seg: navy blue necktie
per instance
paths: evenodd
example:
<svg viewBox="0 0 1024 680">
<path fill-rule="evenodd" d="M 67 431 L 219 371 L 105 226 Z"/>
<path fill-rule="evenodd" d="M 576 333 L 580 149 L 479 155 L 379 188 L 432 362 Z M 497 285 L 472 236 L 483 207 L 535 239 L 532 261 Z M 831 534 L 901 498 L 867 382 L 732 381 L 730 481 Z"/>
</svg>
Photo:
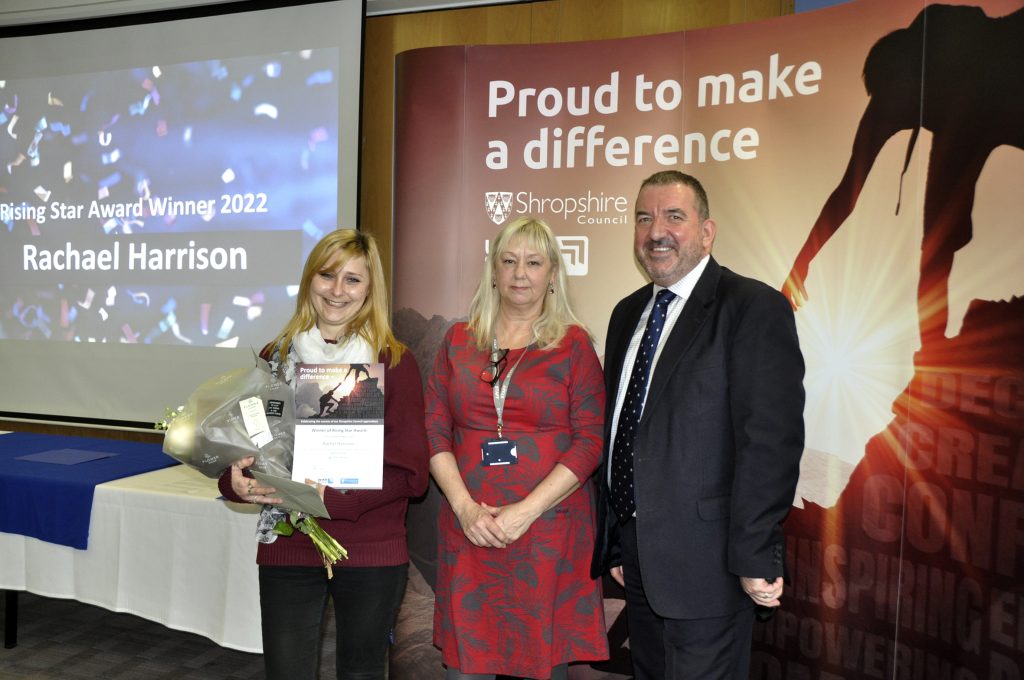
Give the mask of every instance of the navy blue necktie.
<svg viewBox="0 0 1024 680">
<path fill-rule="evenodd" d="M 633 484 L 633 450 L 636 433 L 643 410 L 651 368 L 665 322 L 668 305 L 676 296 L 671 290 L 665 289 L 658 292 L 641 340 L 633 366 L 618 420 L 612 452 L 612 464 L 609 501 L 621 524 L 625 523 L 635 513 L 635 502 Z"/>
</svg>

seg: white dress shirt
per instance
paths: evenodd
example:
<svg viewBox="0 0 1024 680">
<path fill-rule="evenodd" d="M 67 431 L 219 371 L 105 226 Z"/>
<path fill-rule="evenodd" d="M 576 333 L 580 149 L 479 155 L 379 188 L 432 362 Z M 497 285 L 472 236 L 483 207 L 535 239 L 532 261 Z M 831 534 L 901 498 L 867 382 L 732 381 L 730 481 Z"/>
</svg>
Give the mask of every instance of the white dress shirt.
<svg viewBox="0 0 1024 680">
<path fill-rule="evenodd" d="M 666 314 L 666 318 L 651 367 L 651 378 L 653 377 L 662 349 L 696 284 L 703 273 L 709 260 L 709 255 L 705 255 L 692 270 L 681 279 L 668 287 L 676 296 L 669 304 Z M 620 413 L 640 343 L 657 294 L 663 287 L 655 284 L 650 298 L 639 320 L 629 343 L 619 377 L 616 399 L 609 439 L 609 448 L 613 447 Z M 607 480 L 610 485 L 610 475 L 613 467 L 609 459 Z M 647 384 L 648 392 L 652 381 L 649 377 Z M 612 450 L 609 455 L 613 457 L 616 453 Z M 646 408 L 646 394 L 643 402 Z"/>
</svg>

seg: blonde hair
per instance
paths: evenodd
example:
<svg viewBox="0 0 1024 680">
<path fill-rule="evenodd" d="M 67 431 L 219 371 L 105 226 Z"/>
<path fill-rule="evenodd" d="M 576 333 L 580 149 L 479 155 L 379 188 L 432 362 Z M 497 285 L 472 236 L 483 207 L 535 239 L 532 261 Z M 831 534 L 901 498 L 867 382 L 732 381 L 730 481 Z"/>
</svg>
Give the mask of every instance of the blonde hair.
<svg viewBox="0 0 1024 680">
<path fill-rule="evenodd" d="M 474 334 L 477 347 L 481 349 L 489 349 L 501 303 L 499 294 L 493 283 L 496 276 L 496 258 L 514 243 L 522 243 L 544 255 L 551 264 L 554 274 L 553 293 L 545 295 L 541 314 L 533 325 L 534 334 L 541 349 L 552 349 L 561 342 L 569 326 L 575 325 L 586 331 L 585 327 L 572 310 L 568 295 L 567 279 L 558 242 L 550 228 L 544 221 L 533 217 L 523 217 L 509 223 L 501 229 L 491 244 L 477 290 L 470 304 L 468 327 Z"/>
<path fill-rule="evenodd" d="M 390 326 L 387 293 L 378 249 L 374 237 L 352 229 L 339 229 L 329 233 L 315 245 L 307 258 L 303 269 L 296 301 L 295 313 L 277 337 L 264 348 L 264 353 L 271 353 L 275 347 L 280 347 L 280 357 L 285 357 L 295 336 L 310 329 L 316 324 L 317 316 L 313 306 L 310 291 L 313 278 L 325 269 L 328 264 L 336 255 L 340 256 L 333 266 L 338 269 L 355 257 L 364 257 L 369 273 L 369 288 L 366 300 L 360 309 L 347 325 L 348 334 L 356 333 L 368 342 L 377 354 L 387 351 L 390 355 L 390 366 L 396 366 L 405 348 L 394 335 Z"/>
</svg>

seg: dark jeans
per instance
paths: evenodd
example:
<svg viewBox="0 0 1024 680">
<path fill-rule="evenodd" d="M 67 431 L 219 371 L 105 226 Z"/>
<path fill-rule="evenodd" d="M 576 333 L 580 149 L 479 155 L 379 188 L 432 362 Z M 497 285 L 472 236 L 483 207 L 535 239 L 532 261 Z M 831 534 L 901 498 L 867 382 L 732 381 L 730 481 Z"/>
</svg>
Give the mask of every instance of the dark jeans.
<svg viewBox="0 0 1024 680">
<path fill-rule="evenodd" d="M 316 680 L 318 675 L 321 624 L 328 597 L 333 599 L 336 627 L 337 680 L 384 680 L 390 639 L 407 580 L 408 564 L 390 567 L 334 568 L 334 578 L 329 580 L 323 567 L 259 567 L 259 575 L 264 655 L 267 680 Z"/>
</svg>

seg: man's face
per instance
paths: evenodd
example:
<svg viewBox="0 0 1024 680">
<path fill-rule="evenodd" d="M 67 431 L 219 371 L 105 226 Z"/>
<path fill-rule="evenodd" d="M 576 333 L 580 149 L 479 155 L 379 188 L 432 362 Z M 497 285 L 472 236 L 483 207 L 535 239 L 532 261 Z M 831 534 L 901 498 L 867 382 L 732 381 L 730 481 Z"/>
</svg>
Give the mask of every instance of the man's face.
<svg viewBox="0 0 1024 680">
<path fill-rule="evenodd" d="M 697 209 L 694 192 L 690 187 L 678 183 L 667 185 L 651 185 L 642 189 L 637 198 L 635 210 L 635 235 L 634 246 L 635 256 L 652 281 L 661 286 L 670 286 L 688 274 L 706 254 L 710 252 L 716 229 L 714 222 L 709 219 L 702 222 Z"/>
</svg>

